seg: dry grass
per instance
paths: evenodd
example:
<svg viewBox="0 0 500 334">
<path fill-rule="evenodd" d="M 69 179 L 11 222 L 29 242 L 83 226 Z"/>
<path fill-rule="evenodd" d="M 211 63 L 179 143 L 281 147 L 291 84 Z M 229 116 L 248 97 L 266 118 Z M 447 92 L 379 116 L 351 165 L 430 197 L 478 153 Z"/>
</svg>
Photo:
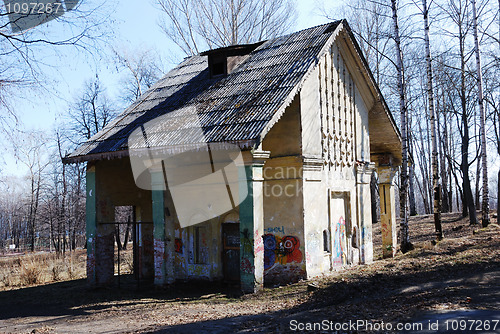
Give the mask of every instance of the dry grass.
<svg viewBox="0 0 500 334">
<path fill-rule="evenodd" d="M 24 254 L 0 256 L 0 291 L 16 288 L 44 284 L 62 281 L 78 279 L 86 277 L 86 250 L 78 250 L 67 254 L 64 256 L 53 253 L 42 252 L 33 254 Z M 121 251 L 120 265 L 120 274 L 130 274 L 133 270 L 132 250 Z M 117 251 L 115 248 L 115 273 L 118 273 L 117 256 Z"/>
<path fill-rule="evenodd" d="M 32 254 L 13 255 L 0 257 L 0 290 L 5 290 L 15 288 L 75 279 L 85 277 L 85 267 L 86 255 L 84 250 L 78 250 L 74 252 L 68 253 L 64 256 L 53 253 L 44 253 L 44 252 Z"/>
</svg>

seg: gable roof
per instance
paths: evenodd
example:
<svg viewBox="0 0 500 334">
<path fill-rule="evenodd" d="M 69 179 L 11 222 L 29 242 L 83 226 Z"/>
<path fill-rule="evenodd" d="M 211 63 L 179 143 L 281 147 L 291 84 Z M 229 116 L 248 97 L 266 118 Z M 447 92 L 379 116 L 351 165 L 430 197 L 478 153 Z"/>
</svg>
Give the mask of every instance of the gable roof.
<svg viewBox="0 0 500 334">
<path fill-rule="evenodd" d="M 169 126 L 169 130 L 156 133 L 155 142 L 163 147 L 171 147 L 200 144 L 200 137 L 190 135 L 201 126 L 205 142 L 228 142 L 237 144 L 242 148 L 250 148 L 259 143 L 264 135 L 277 120 L 291 101 L 310 72 L 317 63 L 328 41 L 346 21 L 337 21 L 332 23 L 311 28 L 263 42 L 231 73 L 222 78 L 210 78 L 207 57 L 202 54 L 187 58 L 154 85 L 112 122 L 65 158 L 65 162 L 74 162 L 124 156 L 128 154 L 127 140 L 130 135 L 135 129 L 156 118 L 182 109 L 184 114 L 188 111 L 198 118 L 198 123 Z M 389 120 L 394 121 L 387 109 Z"/>
</svg>

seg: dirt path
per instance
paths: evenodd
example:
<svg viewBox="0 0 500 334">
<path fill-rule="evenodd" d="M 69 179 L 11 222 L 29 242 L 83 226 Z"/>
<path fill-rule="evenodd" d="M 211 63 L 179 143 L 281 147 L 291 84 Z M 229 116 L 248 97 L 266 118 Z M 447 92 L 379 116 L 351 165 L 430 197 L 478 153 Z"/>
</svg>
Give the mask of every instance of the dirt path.
<svg viewBox="0 0 500 334">
<path fill-rule="evenodd" d="M 363 320 L 372 324 L 421 322 L 427 324 L 430 320 L 458 318 L 465 315 L 500 319 L 500 227 L 494 224 L 486 229 L 470 228 L 465 220 L 457 219 L 457 215 L 448 215 L 444 227 L 447 239 L 435 245 L 432 244 L 432 224 L 429 217 L 420 217 L 411 222 L 416 249 L 404 255 L 399 253 L 394 259 L 377 260 L 372 265 L 343 268 L 332 276 L 313 279 L 318 287 L 314 289 L 308 288 L 309 281 L 274 289 L 267 289 L 255 295 L 239 296 L 237 289 L 206 282 L 179 284 L 172 288 L 159 290 L 147 287 L 137 290 L 132 281 L 125 279 L 123 289 L 86 289 L 84 280 L 78 280 L 0 292 L 0 333 L 208 333 L 293 332 L 291 325 L 327 321 L 334 325 Z M 464 310 L 477 310 L 473 314 Z M 500 333 L 500 323 L 495 332 Z"/>
</svg>

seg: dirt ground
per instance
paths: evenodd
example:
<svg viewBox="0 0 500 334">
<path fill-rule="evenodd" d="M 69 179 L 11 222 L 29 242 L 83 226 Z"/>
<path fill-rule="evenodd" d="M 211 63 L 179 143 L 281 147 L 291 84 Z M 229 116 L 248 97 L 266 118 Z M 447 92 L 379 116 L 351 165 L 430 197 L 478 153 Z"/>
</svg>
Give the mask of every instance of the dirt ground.
<svg viewBox="0 0 500 334">
<path fill-rule="evenodd" d="M 0 292 L 0 333 L 200 333 L 297 332 L 308 324 L 328 322 L 330 327 L 316 328 L 321 333 L 333 332 L 336 325 L 362 321 L 371 324 L 371 328 L 343 328 L 337 332 L 395 332 L 394 328 L 380 327 L 387 324 L 423 322 L 427 326 L 437 317 L 458 312 L 481 316 L 483 320 L 496 321 L 500 318 L 500 229 L 494 217 L 489 228 L 472 227 L 457 214 L 443 215 L 445 240 L 434 243 L 432 216 L 412 217 L 410 228 L 415 250 L 405 254 L 398 253 L 394 259 L 380 259 L 381 250 L 379 225 L 374 228 L 376 259 L 372 265 L 351 266 L 340 269 L 332 275 L 273 289 L 265 289 L 257 294 L 240 296 L 237 288 L 211 282 L 179 283 L 169 288 L 157 289 L 150 286 L 138 286 L 130 276 L 122 277 L 121 288 L 88 289 L 83 279 L 67 281 Z M 483 328 L 482 333 L 500 333 L 500 322 L 495 330 Z"/>
</svg>

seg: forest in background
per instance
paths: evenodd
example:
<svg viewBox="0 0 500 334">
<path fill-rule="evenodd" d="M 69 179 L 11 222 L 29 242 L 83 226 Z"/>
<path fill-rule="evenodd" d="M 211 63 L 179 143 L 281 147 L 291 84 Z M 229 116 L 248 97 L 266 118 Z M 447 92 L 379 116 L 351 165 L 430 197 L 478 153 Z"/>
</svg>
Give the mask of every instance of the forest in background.
<svg viewBox="0 0 500 334">
<path fill-rule="evenodd" d="M 411 226 L 404 227 L 408 215 L 434 214 L 437 222 L 441 212 L 460 212 L 473 223 L 481 223 L 477 212 L 498 207 L 500 163 L 500 1 L 447 0 L 427 1 L 396 0 L 372 1 L 352 0 L 332 12 L 317 2 L 317 9 L 331 20 L 346 18 L 356 37 L 378 84 L 401 130 L 405 161 L 399 172 L 398 185 L 402 223 L 402 240 L 411 242 Z M 63 165 L 60 159 L 101 129 L 156 81 L 165 71 L 161 58 L 152 50 L 118 48 L 110 50 L 119 74 L 116 81 L 124 93 L 116 100 L 110 99 L 98 75 L 94 73 L 83 83 L 53 131 L 29 131 L 16 127 L 16 109 L 8 97 L 18 90 L 45 84 L 37 71 L 37 59 L 32 58 L 33 47 L 78 47 L 91 54 L 113 39 L 99 26 L 105 20 L 61 22 L 72 25 L 75 35 L 56 41 L 48 39 L 40 46 L 38 36 L 26 34 L 20 36 L 7 33 L 6 24 L 1 27 L 0 97 L 1 125 L 4 132 L 3 140 L 15 154 L 18 164 L 28 171 L 24 178 L 2 175 L 0 184 L 0 253 L 15 244 L 15 250 L 31 250 L 50 249 L 62 253 L 85 245 L 85 164 Z M 293 31 L 294 22 L 293 1 L 275 1 L 272 8 L 267 8 L 263 0 L 216 1 L 212 0 L 194 1 L 157 0 L 157 5 L 166 18 L 161 25 L 166 37 L 174 42 L 186 56 L 210 48 L 261 40 Z M 372 181 L 374 222 L 377 218 L 376 174 Z M 218 3 L 224 9 L 218 17 L 207 16 Z M 14 63 L 22 66 L 15 72 L 10 72 Z M 129 213 L 116 213 L 127 221 Z M 253 13 L 265 13 L 260 17 L 248 18 Z M 124 237 L 127 229 L 123 224 L 120 234 Z M 194 13 L 197 20 L 188 20 Z M 219 30 L 220 26 L 229 27 L 224 31 Z"/>
</svg>

